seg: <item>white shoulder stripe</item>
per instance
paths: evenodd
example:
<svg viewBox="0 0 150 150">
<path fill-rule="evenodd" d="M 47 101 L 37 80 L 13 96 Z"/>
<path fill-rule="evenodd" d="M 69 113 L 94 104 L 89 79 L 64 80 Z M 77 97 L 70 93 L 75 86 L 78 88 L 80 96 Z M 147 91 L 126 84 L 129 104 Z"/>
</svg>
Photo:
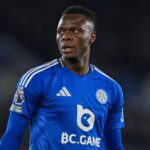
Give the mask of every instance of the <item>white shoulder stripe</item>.
<svg viewBox="0 0 150 150">
<path fill-rule="evenodd" d="M 113 79 L 102 71 L 101 70 L 94 66 L 94 69 L 101 74 L 110 79 L 114 81 L 114 79 Z"/>
<path fill-rule="evenodd" d="M 27 79 L 33 72 L 38 70 L 39 69 L 43 68 L 57 61 L 57 59 L 54 60 L 40 66 L 34 68 L 28 71 L 22 78 L 19 84 L 21 85 L 25 85 L 24 84 Z"/>
<path fill-rule="evenodd" d="M 43 69 L 38 70 L 32 74 L 26 82 L 24 86 L 25 87 L 27 87 L 29 83 L 34 76 L 40 72 L 41 72 L 49 68 L 50 68 L 55 65 L 59 63 L 57 62 L 54 63 L 48 66 L 43 68 Z"/>
<path fill-rule="evenodd" d="M 58 60 L 56 59 L 40 66 L 34 68 L 25 73 L 23 77 L 21 79 L 19 84 L 21 85 L 25 85 L 24 84 L 30 75 L 34 72 L 40 69 L 48 66 L 52 64 Z"/>
</svg>

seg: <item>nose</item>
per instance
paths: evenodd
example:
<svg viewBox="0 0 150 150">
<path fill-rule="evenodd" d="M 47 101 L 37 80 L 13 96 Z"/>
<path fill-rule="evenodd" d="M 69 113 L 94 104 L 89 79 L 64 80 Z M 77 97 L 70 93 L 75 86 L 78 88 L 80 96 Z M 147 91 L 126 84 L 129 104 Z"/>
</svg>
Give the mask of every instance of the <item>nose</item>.
<svg viewBox="0 0 150 150">
<path fill-rule="evenodd" d="M 65 32 L 62 37 L 62 40 L 66 40 L 64 41 L 68 40 L 72 40 L 73 38 L 71 34 L 67 32 Z"/>
</svg>

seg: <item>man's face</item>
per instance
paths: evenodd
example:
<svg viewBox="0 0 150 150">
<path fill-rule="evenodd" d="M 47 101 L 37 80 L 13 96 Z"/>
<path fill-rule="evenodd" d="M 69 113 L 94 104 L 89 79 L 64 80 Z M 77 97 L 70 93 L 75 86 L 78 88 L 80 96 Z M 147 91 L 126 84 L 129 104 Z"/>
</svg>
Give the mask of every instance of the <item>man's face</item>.
<svg viewBox="0 0 150 150">
<path fill-rule="evenodd" d="M 78 14 L 67 14 L 62 16 L 58 24 L 57 30 L 57 34 L 56 38 L 58 46 L 63 58 L 67 59 L 71 59 L 71 58 L 76 59 L 85 58 L 83 57 L 88 57 L 90 52 L 90 45 L 94 42 L 96 37 L 96 33 L 94 31 L 94 26 L 92 22 L 86 19 L 86 17 L 82 15 Z"/>
</svg>

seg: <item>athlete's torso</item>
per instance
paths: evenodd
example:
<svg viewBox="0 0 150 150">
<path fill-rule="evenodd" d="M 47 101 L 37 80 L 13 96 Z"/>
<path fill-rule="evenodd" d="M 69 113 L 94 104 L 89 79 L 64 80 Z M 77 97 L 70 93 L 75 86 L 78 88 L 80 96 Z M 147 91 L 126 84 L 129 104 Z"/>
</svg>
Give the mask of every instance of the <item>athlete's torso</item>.
<svg viewBox="0 0 150 150">
<path fill-rule="evenodd" d="M 90 67 L 91 69 L 89 73 L 85 75 L 78 75 L 74 73 L 65 67 L 61 65 L 61 63 L 56 60 L 50 65 L 53 66 L 45 70 L 45 72 L 38 75 L 33 79 L 24 81 L 26 86 L 26 88 L 31 87 L 30 89 L 37 88 L 37 90 L 33 89 L 37 92 L 38 97 L 32 96 L 26 99 L 35 98 L 37 102 L 31 117 L 31 132 L 30 149 L 33 150 L 71 150 L 90 150 L 94 149 L 101 150 L 102 148 L 103 136 L 103 131 L 107 122 L 108 114 L 112 106 L 114 95 L 114 91 L 112 81 L 111 79 L 101 74 L 97 68 L 92 65 Z M 40 87 L 38 90 L 38 85 Z"/>
</svg>

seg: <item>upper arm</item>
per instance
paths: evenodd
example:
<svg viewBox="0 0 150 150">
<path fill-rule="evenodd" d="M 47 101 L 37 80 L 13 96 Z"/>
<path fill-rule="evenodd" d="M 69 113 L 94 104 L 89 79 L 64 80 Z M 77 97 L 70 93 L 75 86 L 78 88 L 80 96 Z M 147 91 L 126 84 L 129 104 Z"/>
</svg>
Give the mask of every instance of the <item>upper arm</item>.
<svg viewBox="0 0 150 150">
<path fill-rule="evenodd" d="M 121 88 L 119 84 L 115 84 L 114 89 L 113 91 L 112 89 L 112 93 L 113 93 L 111 97 L 111 106 L 109 110 L 108 111 L 108 115 L 107 120 L 105 125 L 105 129 L 109 129 L 122 128 L 125 126 L 124 121 L 124 111 L 123 113 L 124 102 L 123 93 Z"/>
<path fill-rule="evenodd" d="M 104 144 L 107 150 L 123 150 L 123 147 L 121 135 L 121 128 L 123 128 L 125 126 L 124 121 L 124 115 L 123 111 L 124 103 L 123 93 L 121 88 L 119 84 L 114 84 L 114 90 L 112 91 L 112 95 L 111 100 L 112 100 L 111 104 L 112 104 L 110 109 L 109 110 L 107 119 L 104 130 Z"/>
<path fill-rule="evenodd" d="M 24 131 L 27 126 L 29 121 L 33 115 L 33 113 L 37 110 L 39 102 L 40 102 L 42 88 L 44 88 L 45 87 L 42 81 L 43 77 L 40 75 L 36 73 L 38 73 L 40 68 L 44 68 L 42 67 L 37 67 L 36 69 L 32 69 L 25 73 L 20 80 L 17 85 L 16 91 L 10 110 L 10 114 L 6 131 L 3 136 L 1 141 L 0 150 L 2 149 L 6 150 L 11 148 L 13 150 L 18 150 L 21 142 L 21 139 L 23 135 Z"/>
<path fill-rule="evenodd" d="M 28 73 L 26 73 L 21 79 L 18 83 L 17 86 L 14 98 L 11 106 L 10 111 L 13 112 L 26 116 L 29 120 L 31 118 L 33 114 L 36 110 L 38 106 L 39 101 L 41 94 L 40 96 L 41 86 L 42 88 L 41 83 L 38 77 L 36 76 L 31 79 L 30 82 L 24 77 L 28 77 Z M 25 84 L 28 83 L 27 85 Z"/>
<path fill-rule="evenodd" d="M 19 149 L 21 142 L 24 132 L 28 125 L 29 121 L 25 116 L 11 112 L 9 118 L 6 131 L 5 132 L 1 140 L 0 146 L 0 150 L 9 150 L 11 146 L 11 150 L 19 150 Z"/>
<path fill-rule="evenodd" d="M 121 129 L 117 128 L 118 129 L 113 129 L 105 130 L 104 133 L 104 141 L 103 139 L 104 143 L 104 149 L 109 150 L 123 150 L 124 148 L 123 147 L 121 135 Z"/>
</svg>

